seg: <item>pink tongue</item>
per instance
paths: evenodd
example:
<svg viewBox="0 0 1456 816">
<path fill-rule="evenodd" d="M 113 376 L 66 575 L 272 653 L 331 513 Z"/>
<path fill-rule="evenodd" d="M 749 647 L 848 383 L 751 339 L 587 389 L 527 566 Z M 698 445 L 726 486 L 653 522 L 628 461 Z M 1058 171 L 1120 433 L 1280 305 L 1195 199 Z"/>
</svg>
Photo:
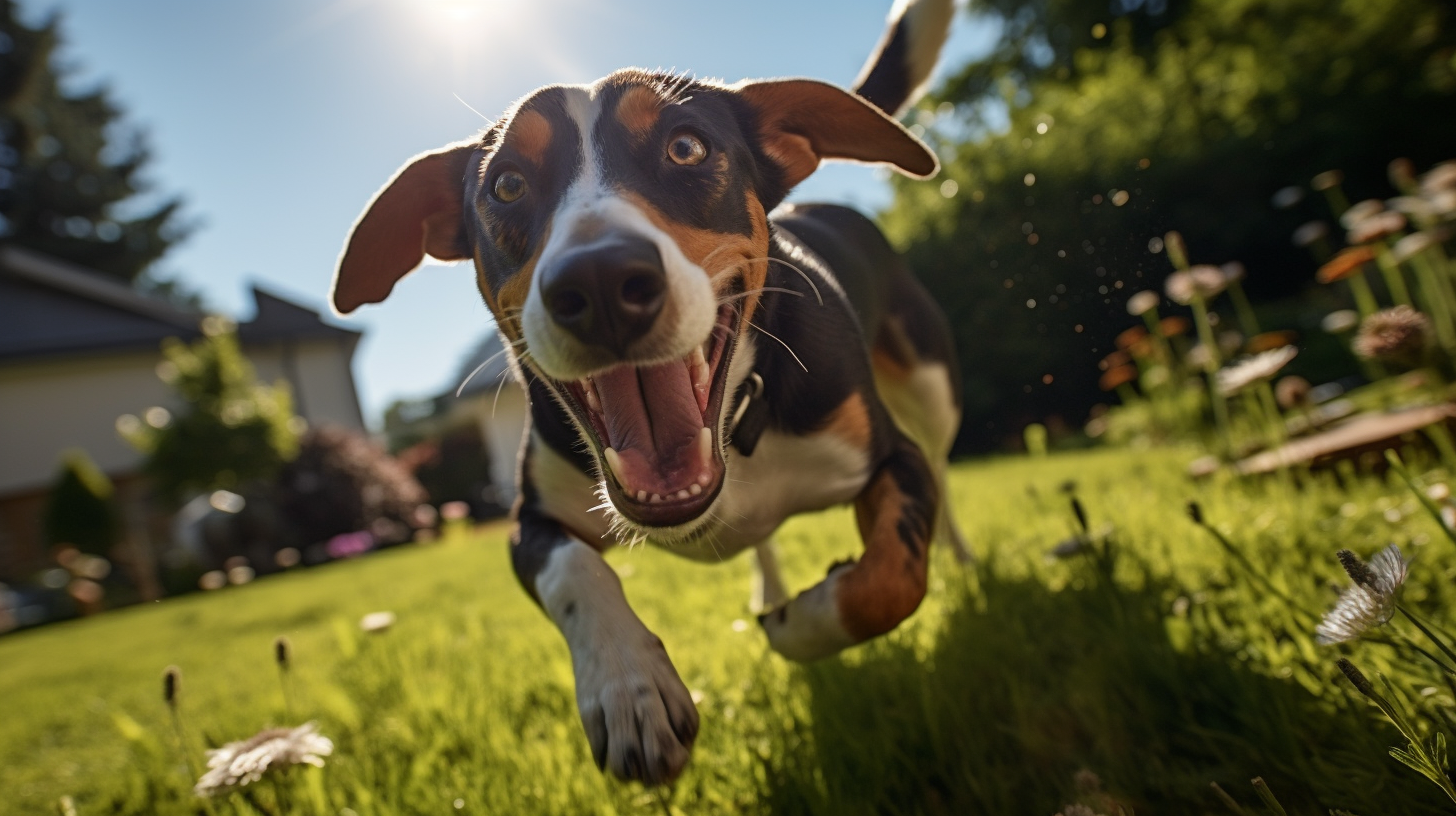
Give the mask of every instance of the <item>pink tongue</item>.
<svg viewBox="0 0 1456 816">
<path fill-rule="evenodd" d="M 615 475 L 626 489 L 661 494 L 666 498 L 690 486 L 707 463 L 700 462 L 697 453 L 698 437 L 703 424 L 686 366 L 682 361 L 671 361 L 659 365 L 641 368 L 622 366 L 593 377 L 607 428 L 608 444 L 617 451 L 623 472 Z"/>
</svg>

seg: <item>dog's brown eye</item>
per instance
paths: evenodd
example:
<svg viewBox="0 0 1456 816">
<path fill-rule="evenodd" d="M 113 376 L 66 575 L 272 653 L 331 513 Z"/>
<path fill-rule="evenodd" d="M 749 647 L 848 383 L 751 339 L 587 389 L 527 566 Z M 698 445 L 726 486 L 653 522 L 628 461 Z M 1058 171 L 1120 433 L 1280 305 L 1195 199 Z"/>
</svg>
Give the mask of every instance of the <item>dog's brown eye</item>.
<svg viewBox="0 0 1456 816">
<path fill-rule="evenodd" d="M 496 179 L 493 188 L 493 194 L 496 199 L 504 203 L 511 203 L 525 195 L 527 188 L 526 180 L 521 173 L 513 170 L 501 173 Z"/>
<path fill-rule="evenodd" d="M 672 161 L 680 165 L 698 165 L 706 158 L 708 153 L 707 148 L 701 140 L 694 135 L 683 133 L 675 136 L 668 145 L 668 154 Z"/>
</svg>

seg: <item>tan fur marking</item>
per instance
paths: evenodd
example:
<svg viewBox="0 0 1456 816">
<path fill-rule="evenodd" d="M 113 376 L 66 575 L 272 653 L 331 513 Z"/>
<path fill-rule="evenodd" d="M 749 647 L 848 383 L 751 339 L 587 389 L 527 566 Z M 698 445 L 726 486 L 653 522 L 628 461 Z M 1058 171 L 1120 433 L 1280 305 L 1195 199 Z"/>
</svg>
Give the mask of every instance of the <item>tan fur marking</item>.
<svg viewBox="0 0 1456 816">
<path fill-rule="evenodd" d="M 902 320 L 896 316 L 890 316 L 884 320 L 871 348 L 871 362 L 876 374 L 890 381 L 901 382 L 908 380 L 918 359 L 911 341 L 905 332 Z"/>
<path fill-rule="evenodd" d="M 898 528 L 906 498 L 888 473 L 882 472 L 874 477 L 866 490 L 855 502 L 855 515 L 866 549 L 858 563 L 841 577 L 837 589 L 837 601 L 840 621 L 846 632 L 859 642 L 890 631 L 917 609 L 925 593 L 927 580 L 927 559 L 923 557 L 925 541 L 921 549 L 922 557 L 917 557 L 900 541 Z"/>
<path fill-rule="evenodd" d="M 509 143 L 530 161 L 539 167 L 544 166 L 546 153 L 552 139 L 552 128 L 548 119 L 538 111 L 528 109 L 517 114 L 512 120 L 507 132 Z"/>
<path fill-rule="evenodd" d="M 872 437 L 872 428 L 868 411 L 862 395 L 856 391 L 831 413 L 823 431 L 833 434 L 861 449 L 869 449 Z"/>
<path fill-rule="evenodd" d="M 656 126 L 662 106 L 662 100 L 657 92 L 647 86 L 635 86 L 626 91 L 621 97 L 616 109 L 616 118 L 638 142 L 645 140 Z"/>
<path fill-rule="evenodd" d="M 759 297 L 756 291 L 762 287 L 767 274 L 768 224 L 762 205 L 751 191 L 746 193 L 744 205 L 749 214 L 752 225 L 752 234 L 748 236 L 731 233 L 722 233 L 692 227 L 670 219 L 643 197 L 629 192 L 622 195 L 642 211 L 651 223 L 670 237 L 689 261 L 704 268 L 712 281 L 716 292 L 721 295 L 726 285 L 736 277 L 742 277 L 745 292 L 754 292 L 741 300 L 745 323 L 753 317 Z"/>
</svg>

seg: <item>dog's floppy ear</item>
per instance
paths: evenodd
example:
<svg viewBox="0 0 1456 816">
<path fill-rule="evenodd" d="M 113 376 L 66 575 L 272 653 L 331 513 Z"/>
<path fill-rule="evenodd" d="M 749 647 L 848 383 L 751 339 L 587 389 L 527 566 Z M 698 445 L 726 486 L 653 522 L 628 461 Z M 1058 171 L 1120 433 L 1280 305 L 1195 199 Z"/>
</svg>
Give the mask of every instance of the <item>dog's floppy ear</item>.
<svg viewBox="0 0 1456 816">
<path fill-rule="evenodd" d="M 462 222 L 464 173 L 478 142 L 462 142 L 416 156 L 404 165 L 373 198 L 354 225 L 338 261 L 331 297 L 334 308 L 340 314 L 348 314 L 363 304 L 383 302 L 397 282 L 420 264 L 426 254 L 446 262 L 470 257 Z"/>
<path fill-rule="evenodd" d="M 939 165 L 935 154 L 905 128 L 863 98 L 825 82 L 803 79 L 749 81 L 733 88 L 758 114 L 758 134 L 765 153 L 782 169 L 787 188 L 807 178 L 824 158 L 890 164 L 911 177 L 927 178 L 937 173 Z"/>
</svg>

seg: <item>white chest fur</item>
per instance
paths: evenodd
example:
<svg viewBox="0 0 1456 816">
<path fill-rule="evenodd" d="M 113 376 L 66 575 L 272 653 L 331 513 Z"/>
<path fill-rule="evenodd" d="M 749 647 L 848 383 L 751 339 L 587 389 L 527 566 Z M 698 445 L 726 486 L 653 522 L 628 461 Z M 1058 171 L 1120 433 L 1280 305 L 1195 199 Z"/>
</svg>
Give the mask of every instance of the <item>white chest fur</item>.
<svg viewBox="0 0 1456 816">
<path fill-rule="evenodd" d="M 686 542 L 651 542 L 658 546 L 694 560 L 718 561 L 764 541 L 776 528 L 793 515 L 849 502 L 860 493 L 869 476 L 868 453 L 827 432 L 805 437 L 766 431 L 761 437 L 752 457 L 744 457 L 730 447 L 725 484 L 711 511 L 710 527 Z"/>
</svg>

